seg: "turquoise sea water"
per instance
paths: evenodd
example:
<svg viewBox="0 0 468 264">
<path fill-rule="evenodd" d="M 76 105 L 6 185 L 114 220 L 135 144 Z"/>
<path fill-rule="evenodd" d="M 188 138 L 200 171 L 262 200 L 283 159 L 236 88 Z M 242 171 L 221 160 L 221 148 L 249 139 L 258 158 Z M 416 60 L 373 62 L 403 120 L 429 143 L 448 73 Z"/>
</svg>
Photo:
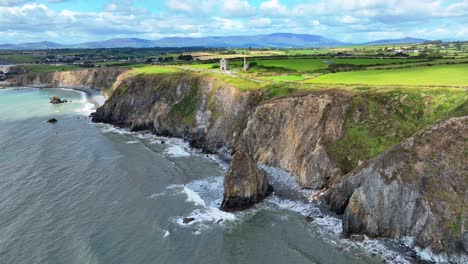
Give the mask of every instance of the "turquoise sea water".
<svg viewBox="0 0 468 264">
<path fill-rule="evenodd" d="M 321 215 L 320 211 L 306 202 L 307 191 L 301 190 L 290 177 L 277 170 L 269 169 L 270 177 L 278 192 L 263 203 L 248 211 L 232 214 L 217 210 L 222 197 L 224 166 L 213 157 L 193 153 L 183 141 L 176 139 L 158 138 L 145 133 L 132 133 L 101 124 L 91 124 L 87 116 L 94 106 L 84 94 L 76 91 L 57 89 L 5 89 L 0 91 L 0 264 L 25 263 L 254 263 L 382 263 L 383 258 L 396 263 L 406 263 L 405 256 L 390 250 L 378 241 L 367 241 L 360 244 L 340 238 L 341 227 L 339 219 Z M 54 94 L 73 102 L 67 104 L 52 105 L 47 102 Z M 311 214 L 318 218 L 314 223 L 306 223 L 305 216 Z M 183 224 L 183 217 L 194 217 L 195 221 Z M 58 123 L 52 124 L 45 122 L 50 118 L 58 118 Z"/>
</svg>

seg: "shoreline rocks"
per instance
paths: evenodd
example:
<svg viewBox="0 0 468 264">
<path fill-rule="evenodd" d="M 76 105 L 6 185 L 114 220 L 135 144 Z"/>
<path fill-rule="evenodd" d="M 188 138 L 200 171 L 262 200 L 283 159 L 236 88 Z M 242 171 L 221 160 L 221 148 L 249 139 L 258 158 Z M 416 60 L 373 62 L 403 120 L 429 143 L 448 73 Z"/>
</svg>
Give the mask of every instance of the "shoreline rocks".
<svg viewBox="0 0 468 264">
<path fill-rule="evenodd" d="M 229 171 L 227 172 L 224 183 L 224 194 L 221 209 L 225 211 L 236 211 L 246 209 L 260 202 L 272 193 L 273 189 L 271 185 L 269 185 L 266 172 L 259 168 L 257 166 L 252 159 L 246 152 L 239 151 L 234 154 Z"/>
<path fill-rule="evenodd" d="M 343 215 L 343 230 L 346 235 L 359 234 L 364 234 L 370 237 L 380 237 L 401 238 L 405 236 L 415 237 L 416 245 L 424 249 L 428 249 L 436 254 L 445 253 L 454 254 L 466 251 L 465 242 L 466 223 L 468 223 L 468 213 L 466 204 L 468 183 L 466 156 L 466 150 L 468 139 L 468 117 L 460 117 L 442 121 L 391 148 L 372 161 L 361 170 L 348 175 L 340 182 L 332 186 L 325 196 L 325 202 L 330 205 L 331 210 Z"/>
<path fill-rule="evenodd" d="M 56 96 L 54 96 L 50 98 L 50 103 L 53 104 L 57 104 L 68 103 L 68 100 L 64 100 L 66 99 L 62 100 L 60 97 Z"/>
</svg>

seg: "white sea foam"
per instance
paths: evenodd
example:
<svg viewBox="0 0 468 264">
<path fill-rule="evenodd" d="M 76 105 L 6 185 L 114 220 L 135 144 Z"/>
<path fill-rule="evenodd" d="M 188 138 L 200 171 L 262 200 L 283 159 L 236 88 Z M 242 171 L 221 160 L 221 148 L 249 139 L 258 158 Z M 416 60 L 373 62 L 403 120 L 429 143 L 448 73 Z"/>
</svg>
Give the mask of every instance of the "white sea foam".
<svg viewBox="0 0 468 264">
<path fill-rule="evenodd" d="M 118 128 L 111 125 L 105 124 L 99 124 L 100 127 L 101 125 L 101 132 L 106 133 L 112 134 L 129 135 L 133 134 L 132 132 L 127 129 L 123 128 Z"/>
<path fill-rule="evenodd" d="M 293 211 L 305 216 L 311 216 L 315 218 L 314 223 L 325 235 L 324 239 L 333 245 L 350 249 L 354 247 L 364 248 L 367 252 L 378 254 L 389 263 L 411 263 L 403 255 L 388 248 L 382 241 L 375 239 L 366 239 L 361 242 L 341 238 L 342 231 L 342 220 L 331 216 L 323 216 L 316 204 L 307 200 L 314 191 L 302 188 L 297 182 L 295 177 L 281 169 L 264 166 L 260 166 L 267 172 L 270 182 L 278 192 L 282 189 L 284 193 L 288 193 L 288 197 L 273 195 L 268 198 L 260 205 L 243 212 L 227 213 L 218 209 L 222 199 L 224 178 L 220 176 L 207 178 L 193 181 L 185 185 L 176 184 L 167 186 L 165 191 L 151 195 L 147 198 L 154 199 L 162 196 L 185 195 L 187 203 L 191 203 L 195 206 L 192 211 L 184 215 L 172 218 L 172 221 L 182 226 L 197 226 L 194 235 L 200 234 L 203 230 L 217 226 L 223 226 L 227 223 L 241 221 L 247 217 L 256 214 L 259 210 L 274 210 L 279 209 Z M 162 154 L 172 157 L 182 157 L 200 154 L 190 148 L 189 144 L 181 139 L 158 137 L 146 132 L 132 132 L 127 129 L 122 129 L 107 125 L 102 125 L 102 132 L 133 136 L 137 139 L 146 140 L 151 144 L 157 144 L 164 140 L 167 144 L 161 145 L 166 147 Z M 225 169 L 229 166 L 216 155 L 202 155 L 205 157 L 215 161 Z M 426 252 L 420 250 L 419 255 L 432 260 L 440 260 Z M 183 222 L 184 218 L 194 218 L 195 220 L 185 224 Z M 167 237 L 169 230 L 163 237 Z"/>
<path fill-rule="evenodd" d="M 468 255 L 465 254 L 461 255 L 453 255 L 449 256 L 446 254 L 437 254 L 433 253 L 430 249 L 422 249 L 419 247 L 415 246 L 414 249 L 417 255 L 423 260 L 436 263 L 468 263 Z"/>
<path fill-rule="evenodd" d="M 169 236 L 170 234 L 171 233 L 167 230 L 164 230 L 164 233 L 163 238 L 165 238 Z"/>
<path fill-rule="evenodd" d="M 132 140 L 134 141 L 127 141 L 126 144 L 137 144 L 140 142 L 136 140 Z"/>
<path fill-rule="evenodd" d="M 206 223 L 221 224 L 220 225 L 228 221 L 234 221 L 238 220 L 235 214 L 231 213 L 225 212 L 215 207 L 208 206 L 200 209 L 196 209 L 187 215 L 183 217 L 177 219 L 177 223 L 181 225 L 185 225 L 202 224 L 201 227 L 208 227 L 205 225 Z M 187 217 L 190 218 L 194 218 L 195 220 L 189 223 L 185 224 L 183 223 L 183 219 Z"/>
<path fill-rule="evenodd" d="M 96 105 L 92 103 L 88 100 L 87 94 L 85 92 L 74 90 L 77 92 L 81 94 L 81 99 L 79 103 L 80 103 L 84 106 L 80 109 L 76 110 L 76 112 L 88 116 L 93 112 L 96 110 Z M 69 89 L 64 89 L 67 90 Z"/>
<path fill-rule="evenodd" d="M 206 206 L 206 204 L 205 202 L 197 193 L 190 189 L 186 186 L 183 188 L 183 192 L 187 195 L 187 199 L 186 200 L 187 202 L 191 202 L 195 204 L 196 205 L 202 206 Z"/>
<path fill-rule="evenodd" d="M 267 198 L 266 202 L 270 202 L 274 204 L 280 208 L 281 209 L 293 211 L 305 216 L 314 215 L 318 213 L 319 213 L 319 209 L 315 207 L 311 206 L 311 204 L 303 201 L 297 201 L 284 198 L 281 198 L 275 195 L 272 196 L 268 198 Z"/>
<path fill-rule="evenodd" d="M 186 195 L 186 203 L 193 203 L 195 206 L 192 211 L 185 215 L 173 218 L 174 222 L 182 226 L 191 226 L 196 225 L 198 229 L 197 233 L 214 225 L 223 225 L 227 222 L 231 222 L 239 219 L 235 214 L 222 211 L 218 208 L 222 197 L 223 190 L 222 183 L 223 177 L 219 176 L 220 177 L 211 177 L 204 179 L 193 181 L 185 185 L 170 185 L 165 189 Z M 183 223 L 184 218 L 193 218 L 194 220 L 188 223 Z"/>
<path fill-rule="evenodd" d="M 185 157 L 193 155 L 190 153 L 185 149 L 181 146 L 177 145 L 173 145 L 164 150 L 164 154 L 173 157 Z"/>
<path fill-rule="evenodd" d="M 321 218 L 316 218 L 314 222 L 319 225 L 322 229 L 322 230 L 326 230 L 334 234 L 339 235 L 337 234 L 342 234 L 343 231 L 342 226 L 342 222 L 340 219 L 330 216 L 325 216 Z"/>
</svg>

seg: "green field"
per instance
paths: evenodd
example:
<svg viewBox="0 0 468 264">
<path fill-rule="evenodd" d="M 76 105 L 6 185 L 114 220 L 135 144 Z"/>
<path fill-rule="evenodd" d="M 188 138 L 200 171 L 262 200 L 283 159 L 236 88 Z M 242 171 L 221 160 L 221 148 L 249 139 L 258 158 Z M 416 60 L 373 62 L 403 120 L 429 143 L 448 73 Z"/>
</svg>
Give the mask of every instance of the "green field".
<svg viewBox="0 0 468 264">
<path fill-rule="evenodd" d="M 136 74 L 159 74 L 174 73 L 180 71 L 176 68 L 163 66 L 146 66 L 142 67 L 135 67 L 133 68 L 133 72 Z"/>
<path fill-rule="evenodd" d="M 368 65 L 377 65 L 400 64 L 420 62 L 423 60 L 409 59 L 344 59 L 340 58 L 336 59 L 332 58 L 330 59 L 325 59 L 293 58 L 286 58 L 284 59 L 263 59 L 249 60 L 249 62 L 255 62 L 258 66 L 268 67 L 283 68 L 283 69 L 301 72 L 312 72 L 318 70 L 327 68 L 329 64 L 333 63 L 338 64 Z M 214 64 L 199 64 L 189 65 L 190 68 L 197 69 L 211 69 Z M 231 68 L 238 68 L 242 67 L 242 62 L 238 61 L 230 62 Z M 255 67 L 251 69 L 251 70 L 255 70 Z"/>
<path fill-rule="evenodd" d="M 323 69 L 327 68 L 330 63 L 341 64 L 366 65 L 378 65 L 395 64 L 402 63 L 417 62 L 417 60 L 407 59 L 342 59 L 291 59 L 269 60 L 260 60 L 254 61 L 259 65 L 270 67 L 275 67 L 284 68 L 301 72 L 311 72 L 316 70 Z"/>
<path fill-rule="evenodd" d="M 299 75 L 279 75 L 277 76 L 263 77 L 260 79 L 265 80 L 269 80 L 279 82 L 291 82 L 300 81 L 304 80 L 304 77 Z"/>
<path fill-rule="evenodd" d="M 388 70 L 371 70 L 348 72 L 343 72 L 323 75 L 317 78 L 305 81 L 309 83 L 334 84 L 358 84 L 381 85 L 417 85 L 440 86 L 459 86 L 468 87 L 468 64 L 460 64 L 458 65 L 441 65 L 426 67 L 419 67 L 402 69 Z"/>
<path fill-rule="evenodd" d="M 27 63 L 32 62 L 37 59 L 36 58 L 35 56 L 28 54 L 0 54 L 0 62 L 11 63 Z"/>
<path fill-rule="evenodd" d="M 24 67 L 28 72 L 35 73 L 45 73 L 49 72 L 66 71 L 70 71 L 82 69 L 81 67 L 73 65 L 57 65 L 59 66 L 54 65 L 34 64 L 25 66 Z"/>
</svg>

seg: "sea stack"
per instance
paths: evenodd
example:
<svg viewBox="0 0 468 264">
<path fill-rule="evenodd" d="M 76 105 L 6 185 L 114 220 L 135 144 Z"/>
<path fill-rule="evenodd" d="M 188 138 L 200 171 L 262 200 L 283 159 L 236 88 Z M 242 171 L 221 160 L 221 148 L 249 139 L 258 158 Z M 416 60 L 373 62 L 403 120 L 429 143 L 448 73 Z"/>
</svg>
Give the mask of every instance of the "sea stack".
<svg viewBox="0 0 468 264">
<path fill-rule="evenodd" d="M 54 96 L 50 98 L 50 103 L 53 104 L 60 104 L 69 102 L 67 100 L 63 100 L 59 97 L 58 96 Z"/>
<path fill-rule="evenodd" d="M 272 187 L 269 185 L 266 172 L 258 167 L 249 155 L 243 151 L 237 151 L 233 156 L 230 168 L 226 175 L 224 183 L 224 195 L 221 209 L 225 211 L 233 211 L 246 209 L 261 201 L 272 192 Z"/>
</svg>

